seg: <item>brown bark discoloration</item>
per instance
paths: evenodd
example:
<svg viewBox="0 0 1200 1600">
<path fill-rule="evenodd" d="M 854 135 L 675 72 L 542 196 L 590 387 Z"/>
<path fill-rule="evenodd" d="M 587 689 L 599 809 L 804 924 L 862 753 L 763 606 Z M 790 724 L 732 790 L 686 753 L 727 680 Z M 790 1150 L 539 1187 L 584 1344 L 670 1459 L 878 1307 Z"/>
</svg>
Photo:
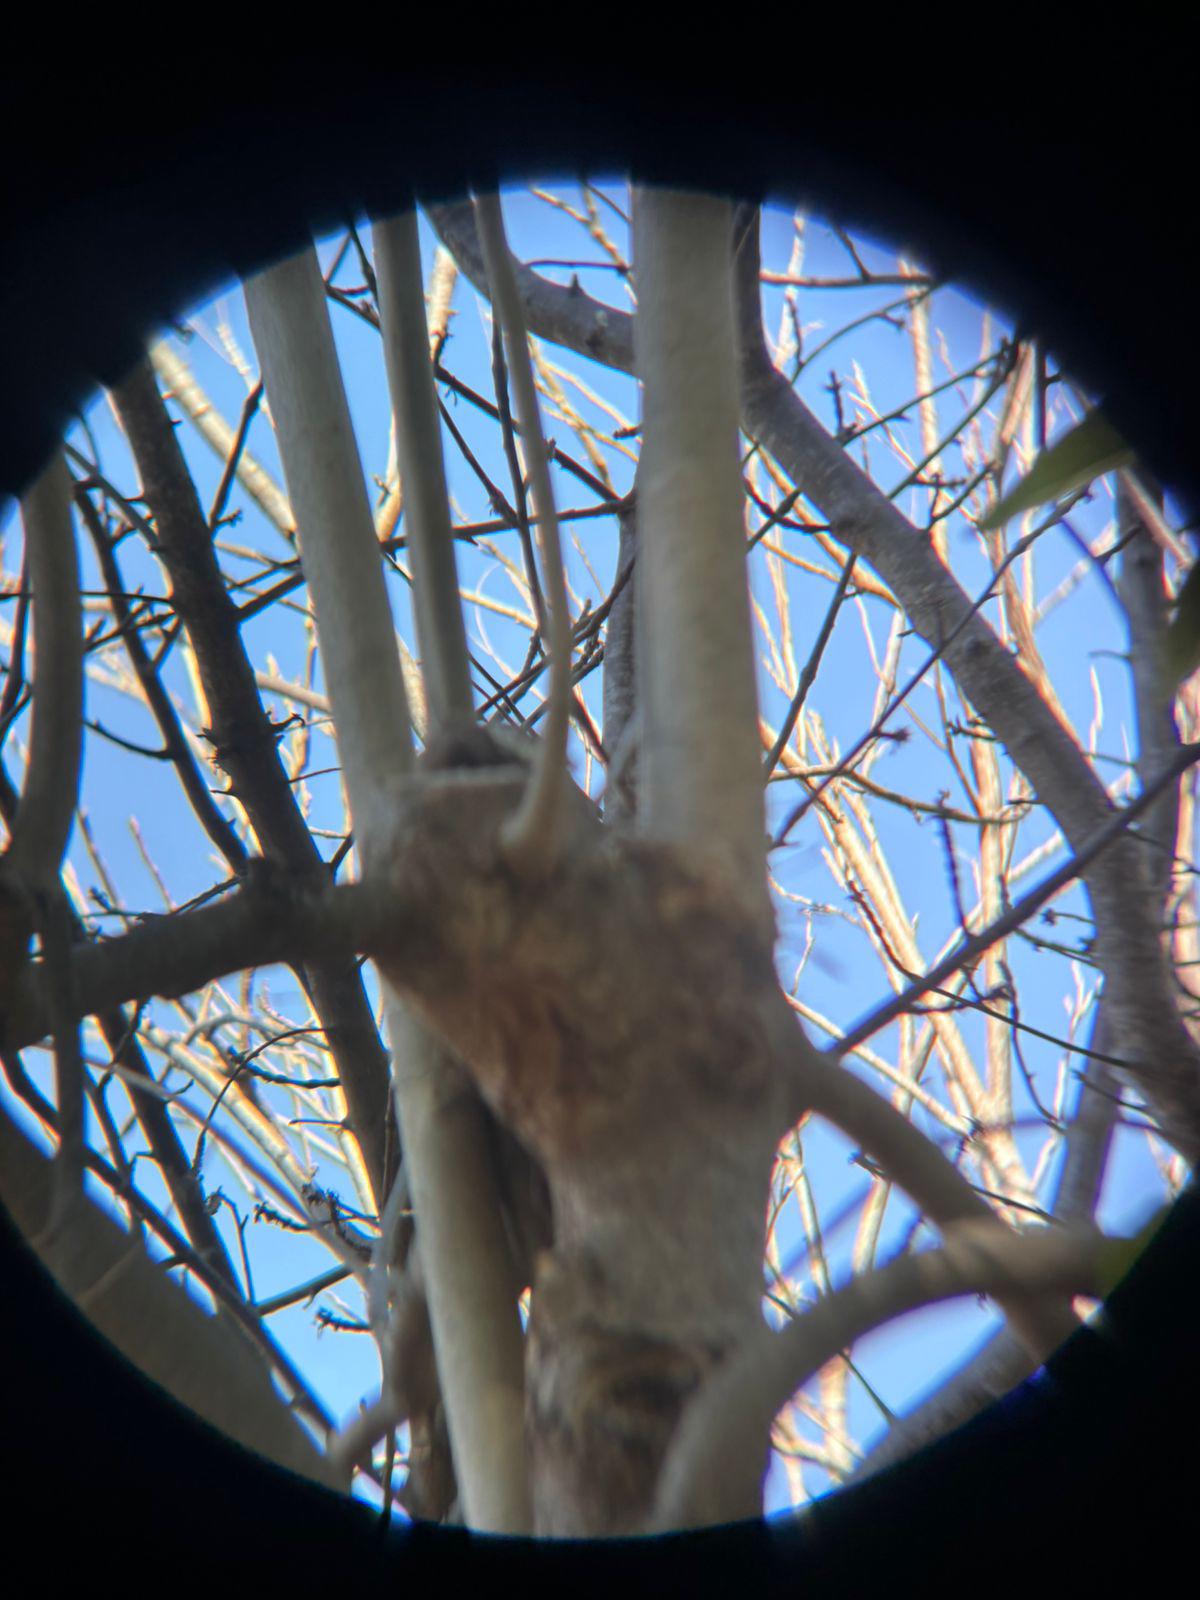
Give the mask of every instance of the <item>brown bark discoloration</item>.
<svg viewBox="0 0 1200 1600">
<path fill-rule="evenodd" d="M 564 1269 L 553 1257 L 544 1257 L 539 1267 L 535 1315 L 531 1321 L 528 1352 L 527 1404 L 530 1427 L 532 1487 L 539 1534 L 595 1537 L 639 1532 L 653 1498 L 662 1462 L 685 1405 L 725 1352 L 700 1343 L 676 1341 L 610 1329 L 597 1319 L 592 1299 L 595 1271 Z"/>
<path fill-rule="evenodd" d="M 761 1012 L 776 986 L 770 943 L 718 866 L 694 862 L 680 849 L 599 826 L 590 802 L 576 794 L 571 845 L 552 877 L 532 887 L 507 870 L 498 844 L 500 828 L 519 796 L 526 769 L 485 730 L 472 730 L 430 748 L 421 778 L 398 800 L 391 873 L 402 895 L 430 908 L 422 950 L 384 973 L 424 1021 L 454 1048 L 502 1124 L 545 1172 L 553 1218 L 554 1247 L 537 1260 L 529 1335 L 527 1410 L 537 1531 L 576 1534 L 634 1532 L 684 1404 L 709 1372 L 760 1320 L 762 1248 L 771 1160 L 783 1121 L 782 1090 Z"/>
</svg>

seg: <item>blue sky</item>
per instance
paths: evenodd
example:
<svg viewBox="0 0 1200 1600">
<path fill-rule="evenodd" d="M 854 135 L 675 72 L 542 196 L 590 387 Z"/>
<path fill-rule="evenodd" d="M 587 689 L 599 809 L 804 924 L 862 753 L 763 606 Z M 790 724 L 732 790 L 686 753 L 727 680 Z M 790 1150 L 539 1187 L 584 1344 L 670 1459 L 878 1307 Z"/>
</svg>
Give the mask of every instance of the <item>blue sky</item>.
<svg viewBox="0 0 1200 1600">
<path fill-rule="evenodd" d="M 83 794 L 88 821 L 125 906 L 132 911 L 164 909 L 149 860 L 156 864 L 178 904 L 225 875 L 179 793 L 171 769 L 94 734 L 88 740 Z M 781 913 L 780 975 L 790 983 L 810 928 L 815 939 L 798 990 L 807 1003 L 847 1027 L 889 992 L 884 972 L 823 861 L 821 832 L 810 814 L 772 864 L 794 899 Z M 1115 778 L 1132 740 L 1123 626 L 1103 585 L 1088 571 L 1038 631 L 1044 658 L 1068 716 L 1085 741 L 1093 729 L 1103 777 Z M 837 423 L 829 375 L 836 369 L 846 418 L 855 416 L 853 388 L 860 371 L 879 414 L 904 404 L 916 392 L 913 346 L 907 327 L 876 319 L 833 341 L 801 374 L 798 390 L 827 426 Z M 871 808 L 880 841 L 926 960 L 939 955 L 957 926 L 941 833 L 932 821 L 881 802 Z M 975 1304 L 958 1304 L 872 1337 L 858 1363 L 890 1407 L 901 1410 L 990 1325 L 990 1315 Z M 866 642 L 883 654 L 892 608 L 868 596 L 844 608 L 810 699 L 832 740 L 845 750 L 871 722 L 876 693 Z M 377 1363 L 368 1338 L 316 1329 L 311 1306 L 299 1305 L 272 1318 L 272 1327 L 334 1413 L 345 1416 L 377 1383 Z M 235 424 L 248 387 L 230 359 L 234 346 L 256 363 L 239 292 L 231 289 L 183 320 L 190 332 L 176 345 L 219 410 Z M 385 472 L 388 454 L 386 387 L 377 334 L 349 311 L 333 308 L 333 323 L 367 482 Z M 934 382 L 975 364 L 1007 331 L 999 313 L 985 316 L 966 294 L 943 288 L 932 301 Z M 604 262 L 603 250 L 565 212 L 523 192 L 505 201 L 511 243 L 520 256 Z M 1060 955 L 1012 944 L 1009 958 L 1020 987 L 1023 1018 L 1061 1037 L 1076 982 L 1095 978 Z M 1124 1231 L 1139 1224 L 1161 1182 L 1142 1136 L 1120 1136 L 1099 1220 Z M 258 1297 L 282 1290 L 329 1265 L 329 1256 L 302 1237 L 260 1223 L 246 1227 Z M 844 1140 L 810 1124 L 805 1136 L 806 1167 L 826 1223 L 866 1192 L 869 1182 Z M 796 307 L 806 354 L 849 321 L 893 304 L 905 291 L 894 286 L 800 290 Z M 955 781 L 902 711 L 889 724 L 914 736 L 889 746 L 870 771 L 879 784 L 932 802 Z M 465 279 L 458 280 L 445 362 L 464 383 L 491 397 L 488 311 Z M 616 569 L 616 521 L 606 516 L 566 524 L 583 547 L 568 549 L 568 575 L 580 599 L 602 600 Z M 298 610 L 269 609 L 246 624 L 242 633 L 256 666 L 303 677 L 308 645 Z M 458 543 L 462 586 L 492 606 L 526 608 L 502 562 L 520 559 L 516 533 L 505 531 L 480 548 Z M 590 423 L 612 428 L 605 404 L 636 423 L 637 397 L 633 380 L 545 346 L 547 358 L 578 373 L 597 401 L 578 388 L 566 391 Z M 334 751 L 317 721 L 306 770 L 310 822 L 338 836 L 343 819 Z M 74 441 L 128 492 L 137 480 L 106 402 L 98 397 Z M 92 678 L 88 714 L 121 738 L 153 746 L 158 742 L 149 715 L 133 697 Z M 798 662 L 803 663 L 831 594 L 829 583 L 791 566 L 784 571 Z M 1042 537 L 1024 577 L 1037 597 L 1051 595 L 1080 565 L 1079 545 L 1058 528 Z M 499 611 L 468 607 L 469 643 L 515 670 L 524 658 L 526 634 Z M 456 423 L 484 467 L 507 494 L 509 482 L 497 429 L 468 403 L 446 397 Z M 803 272 L 816 278 L 854 275 L 855 259 L 835 232 L 811 218 L 805 226 Z M 970 594 L 980 593 L 992 574 L 977 537 L 961 515 L 948 528 L 949 562 Z M 224 542 L 287 559 L 289 547 L 244 493 L 233 492 L 243 518 L 223 531 Z M 450 439 L 445 446 L 453 505 L 463 520 L 483 521 L 494 513 Z M 574 270 L 589 293 L 628 309 L 623 277 L 602 265 L 541 269 L 565 283 Z M 223 465 L 183 421 L 179 435 L 205 506 L 215 493 Z M 796 236 L 791 212 L 780 210 L 764 220 L 763 264 L 784 271 Z M 1112 519 L 1111 483 L 1105 482 L 1071 516 L 1076 534 L 1094 541 Z M 127 586 L 162 595 L 163 576 L 133 537 L 120 548 Z M 1030 1039 L 1024 1050 L 1043 1096 L 1052 1097 L 1063 1065 L 1059 1047 Z M 906 472 L 878 429 L 867 435 L 866 466 L 886 491 Z M 979 393 L 969 378 L 937 397 L 939 435 L 946 434 Z M 624 207 L 619 185 L 602 185 L 596 213 L 618 250 L 628 255 L 627 233 L 605 194 Z M 854 1216 L 824 1236 L 835 1282 L 848 1273 Z M 297 997 L 292 975 L 276 968 L 257 982 L 284 1016 L 294 1014 Z M 848 1424 L 861 1443 L 869 1445 L 879 1414 L 852 1381 Z M 212 1150 L 204 1174 L 249 1216 L 251 1207 L 233 1171 Z M 883 1233 L 879 1259 L 904 1241 L 913 1213 L 894 1198 Z M 248 448 L 282 482 L 268 422 L 259 412 Z M 856 237 L 855 249 L 871 272 L 896 273 L 896 250 Z M 388 583 L 398 629 L 415 649 L 406 583 L 394 573 Z M 753 594 L 770 617 L 775 604 L 770 574 L 761 550 L 751 565 Z M 591 494 L 559 467 L 554 480 L 560 509 L 590 504 Z M 618 493 L 632 485 L 632 459 L 612 445 L 601 447 Z M 759 674 L 764 714 L 775 724 L 787 700 L 764 666 Z M 1051 432 L 1079 413 L 1075 399 L 1062 384 L 1052 390 Z M 85 893 L 100 881 L 77 830 L 71 856 Z M 1022 825 L 1019 856 L 1050 836 L 1051 826 L 1036 813 Z M 165 679 L 184 707 L 195 701 L 183 664 L 173 657 Z M 796 784 L 772 785 L 768 805 L 772 824 L 796 802 Z M 892 429 L 914 456 L 923 454 L 916 410 Z M 923 642 L 911 637 L 901 645 L 900 682 L 925 658 Z M 963 879 L 969 886 L 973 831 L 953 827 Z M 968 1013 L 960 1023 L 967 1045 L 983 1059 L 983 1023 Z M 936 714 L 933 688 L 922 684 L 909 706 L 926 723 Z M 897 503 L 916 520 L 927 512 L 928 490 L 912 488 Z M 771 287 L 765 297 L 767 329 L 779 330 L 784 290 Z M 318 1303 L 358 1314 L 358 1295 L 344 1286 Z M 581 443 L 562 421 L 548 420 L 548 431 L 582 459 Z M 222 564 L 233 578 L 251 574 L 255 563 L 227 549 Z M 321 1177 L 352 1199 L 345 1171 L 326 1160 Z M 594 673 L 582 692 L 599 725 L 600 677 Z M 352 253 L 334 281 L 347 288 L 362 281 Z M 795 1217 L 781 1231 L 785 1260 L 801 1240 Z M 148 1162 L 138 1172 L 151 1196 L 166 1201 Z M 1031 1158 L 1045 1134 L 1032 1127 L 1017 1138 Z M 217 1217 L 239 1259 L 231 1215 L 224 1206 Z M 179 1012 L 160 1005 L 161 1027 L 180 1030 Z M 29 1054 L 38 1081 L 49 1082 L 47 1057 Z M 4 571 L 16 572 L 18 541 L 10 533 Z M 1056 903 L 1059 911 L 1084 911 L 1076 890 Z M 1053 935 L 1077 943 L 1083 927 L 1066 922 Z M 793 533 L 788 549 L 829 560 Z M 883 1034 L 873 1046 L 893 1060 L 895 1034 Z M 84 540 L 85 586 L 100 586 Z M 1061 858 L 1049 856 L 1021 886 L 1028 887 Z M 810 1492 L 821 1492 L 825 1476 L 817 1469 L 806 1476 Z M 224 986 L 233 1010 L 242 1004 L 237 980 Z M 1032 1117 L 1033 1103 L 1019 1086 L 1019 1112 Z M 785 1493 L 781 1476 L 772 1473 L 772 1504 Z M 556 192 L 578 205 L 578 188 L 562 185 Z M 138 817 L 141 845 L 127 824 L 131 811 Z M 434 241 L 423 224 L 427 269 Z M 577 747 L 577 776 L 589 777 Z M 320 251 L 328 266 L 337 244 Z"/>
</svg>

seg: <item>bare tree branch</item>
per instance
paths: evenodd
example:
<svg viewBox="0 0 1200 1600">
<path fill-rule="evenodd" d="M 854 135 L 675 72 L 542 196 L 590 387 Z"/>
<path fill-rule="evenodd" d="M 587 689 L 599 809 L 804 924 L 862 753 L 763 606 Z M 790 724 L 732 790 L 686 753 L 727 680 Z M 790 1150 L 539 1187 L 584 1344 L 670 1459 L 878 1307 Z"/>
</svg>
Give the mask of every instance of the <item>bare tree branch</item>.
<svg viewBox="0 0 1200 1600">
<path fill-rule="evenodd" d="M 278 874 L 252 872 L 246 886 L 215 904 L 162 917 L 152 917 L 125 934 L 76 949 L 71 958 L 70 986 L 77 1016 L 102 1015 L 119 1004 L 193 992 L 215 978 L 263 965 L 352 958 L 355 951 L 369 949 L 403 951 L 406 919 L 392 895 L 378 887 L 358 884 L 318 887 L 284 879 Z M 23 967 L 8 992 L 0 1029 L 5 1048 L 18 1049 L 44 1038 L 52 1029 L 51 977 L 40 962 Z M 410 927 L 419 939 L 419 921 Z"/>
<path fill-rule="evenodd" d="M 498 193 L 477 195 L 475 202 L 476 219 L 496 316 L 501 324 L 508 367 L 532 487 L 548 614 L 551 681 L 549 707 L 542 739 L 518 810 L 505 829 L 502 844 L 514 869 L 526 876 L 543 876 L 554 867 L 564 843 L 567 774 L 566 747 L 570 701 L 571 631 L 560 537 L 522 306 L 516 286 Z"/>
<path fill-rule="evenodd" d="M 570 287 L 555 285 L 518 262 L 513 265 L 528 332 L 589 356 L 622 372 L 634 373 L 633 320 L 629 313 L 614 310 L 593 299 L 577 284 Z M 489 283 L 472 207 L 466 202 L 429 206 L 430 221 L 468 279 L 481 293 L 490 294 Z"/>
<path fill-rule="evenodd" d="M 34 695 L 28 761 L 21 797 L 4 863 L 5 874 L 31 891 L 47 891 L 56 883 L 72 824 L 77 798 L 82 748 L 83 681 L 82 626 L 77 555 L 71 517 L 71 482 L 62 456 L 58 453 L 27 493 L 23 503 L 35 646 Z"/>
<path fill-rule="evenodd" d="M 772 1010 L 769 1024 L 783 1070 L 789 1074 L 793 1114 L 809 1110 L 823 1117 L 859 1144 L 940 1229 L 966 1221 L 989 1225 L 1002 1234 L 1005 1230 L 981 1195 L 975 1191 L 951 1161 L 892 1104 L 843 1067 L 826 1066 L 781 998 Z M 1079 1326 L 1069 1306 L 1018 1297 L 1004 1301 L 1004 1310 L 1023 1345 L 1043 1360 Z"/>
<path fill-rule="evenodd" d="M 473 718 L 473 705 L 466 640 L 444 476 L 440 423 L 429 352 L 416 217 L 412 211 L 373 224 L 380 326 L 393 411 L 398 469 L 403 492 L 405 527 L 413 564 L 416 622 L 429 704 L 435 726 Z"/>
<path fill-rule="evenodd" d="M 231 460 L 236 442 L 236 432 L 218 411 L 195 378 L 187 362 L 164 340 L 159 340 L 149 351 L 150 360 L 166 391 L 177 401 L 205 441 L 222 461 Z M 236 459 L 236 477 L 278 530 L 289 538 L 294 536 L 294 519 L 287 497 L 262 465 L 253 455 L 242 449 Z"/>
<path fill-rule="evenodd" d="M 191 637 L 211 724 L 213 748 L 248 816 L 265 855 L 304 877 L 326 878 L 327 873 L 281 764 L 273 726 L 263 708 L 240 632 L 238 613 L 229 595 L 214 552 L 211 537 L 150 365 L 144 362 L 112 393 L 156 521 L 157 552 L 170 574 L 173 602 Z M 376 1194 L 385 1191 L 387 1063 L 356 966 L 317 964 L 302 976 L 329 1039 Z M 387 736 L 400 741 L 407 728 L 392 725 Z"/>
<path fill-rule="evenodd" d="M 248 283 L 247 299 L 291 497 L 296 507 L 349 802 L 368 882 L 388 880 L 401 783 L 412 765 L 402 678 L 374 529 L 367 506 L 314 250 L 310 249 Z M 440 1373 L 465 1512 L 472 1526 L 492 1532 L 523 1532 L 531 1521 L 524 1462 L 522 1346 L 499 1204 L 488 1170 L 484 1112 L 450 1057 L 386 990 L 397 1106 Z"/>
<path fill-rule="evenodd" d="M 728 856 L 737 892 L 766 906 L 762 768 L 756 733 L 757 706 L 745 563 L 742 486 L 737 453 L 738 421 L 731 274 L 731 213 L 728 204 L 710 197 L 647 189 L 634 194 L 634 241 L 639 303 L 636 331 L 637 366 L 643 393 L 643 446 L 639 469 L 638 698 L 642 722 L 639 821 L 642 830 Z"/>
<path fill-rule="evenodd" d="M 859 559 L 871 563 L 895 593 L 915 627 L 934 649 L 958 629 L 945 658 L 963 689 L 1001 739 L 1078 850 L 1109 810 L 1104 792 L 1075 741 L 980 616 L 960 627 L 970 603 L 928 542 L 825 431 L 771 362 L 762 340 L 755 216 L 743 211 L 739 223 L 739 322 L 742 359 L 741 396 L 743 427 L 766 447 Z M 1200 1061 L 1178 1017 L 1159 941 L 1154 909 L 1140 888 L 1142 851 L 1133 844 L 1110 852 L 1087 881 L 1097 921 L 1096 951 L 1107 976 L 1107 998 L 1114 1015 L 1114 1048 L 1162 1120 L 1165 1133 L 1193 1163 L 1200 1154 Z M 596 301 L 576 286 L 560 288 L 525 268 L 518 276 L 531 330 L 626 372 L 632 367 L 632 317 Z M 461 207 L 432 207 L 434 224 L 472 282 L 478 280 L 477 250 Z"/>
<path fill-rule="evenodd" d="M 838 1042 L 834 1054 L 847 1052 L 911 1008 L 917 1000 L 946 981 L 956 971 L 974 961 L 1008 933 L 1021 926 L 1064 885 L 1078 877 L 1086 877 L 1090 865 L 1129 835 L 1131 822 L 1157 802 L 1163 792 L 1178 781 L 1180 775 L 1200 759 L 1200 743 L 1177 748 L 1170 762 L 1144 788 L 1141 795 L 1108 819 L 1067 862 L 1012 905 L 991 925 L 963 939 L 943 960 L 888 1001 L 876 1008 Z"/>
<path fill-rule="evenodd" d="M 1121 531 L 1135 535 L 1124 547 L 1118 587 L 1128 620 L 1138 728 L 1138 764 L 1144 807 L 1142 833 L 1158 849 L 1157 892 L 1162 901 L 1170 881 L 1178 812 L 1178 785 L 1160 778 L 1180 756 L 1170 700 L 1159 669 L 1161 642 L 1167 619 L 1161 548 L 1139 521 L 1138 508 L 1118 481 L 1117 500 Z M 919 1406 L 898 1422 L 855 1470 L 854 1481 L 867 1477 L 968 1420 L 1033 1370 L 1030 1355 L 1006 1326 Z M 1078 1106 L 1065 1135 L 1062 1163 L 1052 1209 L 1061 1221 L 1081 1224 L 1094 1216 L 1117 1115 L 1117 1080 L 1105 1056 L 1112 1054 L 1107 1007 L 1101 994 L 1080 1085 Z"/>
<path fill-rule="evenodd" d="M 23 500 L 27 569 L 31 583 L 35 654 L 32 724 L 25 778 L 6 853 L 0 863 L 0 908 L 19 930 L 13 944 L 20 944 L 33 928 L 39 934 L 55 1040 L 55 1074 L 59 1116 L 59 1145 L 54 1164 L 54 1199 L 46 1225 L 52 1233 L 60 1230 L 82 1197 L 84 1142 L 84 1077 L 71 983 L 69 915 L 59 876 L 77 804 L 82 754 L 83 712 L 83 637 L 78 556 L 71 516 L 71 479 L 58 451 Z"/>
<path fill-rule="evenodd" d="M 632 746 L 636 741 L 636 574 L 634 570 L 637 546 L 636 501 L 620 512 L 617 562 L 618 576 L 627 575 L 627 580 L 613 596 L 606 629 L 603 686 L 603 735 L 609 760 L 604 802 L 606 822 L 614 823 L 632 817 L 636 810 L 636 763 Z"/>
<path fill-rule="evenodd" d="M 90 534 L 124 646 L 161 735 L 165 749 L 176 768 L 181 786 L 203 828 L 235 873 L 244 870 L 249 855 L 233 827 L 218 808 L 186 738 L 177 713 L 137 629 L 131 625 L 132 617 L 113 540 L 108 536 L 85 488 L 76 486 L 76 504 Z"/>
<path fill-rule="evenodd" d="M 775 457 L 855 554 L 875 567 L 903 605 L 913 627 L 935 648 L 949 639 L 944 655 L 960 686 L 999 737 L 1055 817 L 1077 854 L 1087 849 L 1109 810 L 1105 792 L 1073 737 L 978 612 L 969 617 L 970 602 L 928 542 L 825 431 L 769 359 L 762 336 L 755 215 L 740 213 L 738 304 L 743 355 L 742 400 L 744 425 Z M 1086 879 L 1097 924 L 1096 952 L 1104 970 L 1117 1052 L 1161 1119 L 1165 1133 L 1191 1162 L 1200 1157 L 1200 1058 L 1179 1017 L 1160 940 L 1157 914 L 1144 877 L 1144 848 L 1130 837 L 1091 857 Z"/>
<path fill-rule="evenodd" d="M 665 1466 L 648 1532 L 701 1526 L 759 1515 L 769 1427 L 780 1409 L 826 1362 L 870 1330 L 925 1305 L 968 1294 L 1014 1295 L 1099 1292 L 1099 1234 L 1083 1229 L 1056 1229 L 1026 1236 L 1008 1235 L 991 1225 L 958 1224 L 938 1250 L 904 1257 L 856 1278 L 777 1334 L 765 1330 L 711 1381 L 685 1414 Z"/>
<path fill-rule="evenodd" d="M 276 428 L 290 499 L 297 514 L 302 562 L 317 616 L 327 690 L 334 713 L 344 781 L 368 873 L 369 853 L 378 834 L 368 823 L 380 786 L 411 770 L 412 750 L 408 711 L 390 607 L 382 577 L 381 558 L 333 341 L 316 254 L 310 249 L 246 282 L 247 308 Z"/>
</svg>

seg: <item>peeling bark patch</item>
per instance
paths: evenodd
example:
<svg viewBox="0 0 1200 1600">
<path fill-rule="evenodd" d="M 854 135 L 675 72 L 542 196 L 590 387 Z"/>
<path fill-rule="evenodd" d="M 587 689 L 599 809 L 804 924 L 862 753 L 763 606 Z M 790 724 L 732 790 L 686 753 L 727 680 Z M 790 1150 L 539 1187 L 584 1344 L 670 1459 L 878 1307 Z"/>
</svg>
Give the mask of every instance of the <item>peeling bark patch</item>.
<svg viewBox="0 0 1200 1600">
<path fill-rule="evenodd" d="M 687 1402 L 718 1364 L 720 1354 L 702 1346 L 687 1346 L 620 1333 L 587 1324 L 556 1326 L 543 1316 L 531 1325 L 528 1367 L 527 1410 L 537 1534 L 604 1537 L 638 1532 L 653 1498 L 662 1462 Z"/>
</svg>

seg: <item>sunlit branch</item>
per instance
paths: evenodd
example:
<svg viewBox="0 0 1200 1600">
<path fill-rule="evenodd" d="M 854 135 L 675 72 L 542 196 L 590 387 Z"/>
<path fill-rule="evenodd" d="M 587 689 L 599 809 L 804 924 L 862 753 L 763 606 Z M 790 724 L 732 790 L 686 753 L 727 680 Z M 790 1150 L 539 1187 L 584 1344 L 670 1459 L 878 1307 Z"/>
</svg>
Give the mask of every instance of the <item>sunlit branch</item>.
<svg viewBox="0 0 1200 1600">
<path fill-rule="evenodd" d="M 315 251 L 311 248 L 247 284 L 247 304 L 280 442 L 281 459 L 301 529 L 302 554 L 313 604 L 351 815 L 367 883 L 388 881 L 396 816 L 413 758 L 404 688 L 378 544 L 366 497 Z M 399 1002 L 390 985 L 385 988 L 395 1102 L 412 1198 L 442 1389 L 465 1513 L 471 1525 L 487 1532 L 525 1532 L 530 1516 L 524 1464 L 521 1330 L 509 1280 L 506 1239 L 486 1156 L 488 1130 L 483 1108 L 453 1057 Z M 401 950 L 384 948 L 383 972 L 404 965 Z"/>
<path fill-rule="evenodd" d="M 387 220 L 376 220 L 372 230 L 382 342 L 394 417 L 397 462 L 404 498 L 405 531 L 413 565 L 415 617 L 428 699 L 435 725 L 472 718 L 473 709 L 466 640 L 445 482 L 438 408 L 430 360 L 415 211 L 409 211 Z"/>
<path fill-rule="evenodd" d="M 180 405 L 201 436 L 218 457 L 227 462 L 236 460 L 236 477 L 276 528 L 288 538 L 294 537 L 294 519 L 287 497 L 256 458 L 245 449 L 237 450 L 238 433 L 218 411 L 193 374 L 187 362 L 175 351 L 167 340 L 161 340 L 150 349 L 150 359 L 163 384 Z"/>
<path fill-rule="evenodd" d="M 378 786 L 407 771 L 412 759 L 408 712 L 379 551 L 314 250 L 309 249 L 249 281 L 245 287 L 247 308 L 275 425 L 290 498 L 297 515 L 303 565 L 316 610 L 325 679 L 334 716 L 351 812 L 360 835 L 366 835 L 362 822 L 376 802 Z"/>
</svg>

